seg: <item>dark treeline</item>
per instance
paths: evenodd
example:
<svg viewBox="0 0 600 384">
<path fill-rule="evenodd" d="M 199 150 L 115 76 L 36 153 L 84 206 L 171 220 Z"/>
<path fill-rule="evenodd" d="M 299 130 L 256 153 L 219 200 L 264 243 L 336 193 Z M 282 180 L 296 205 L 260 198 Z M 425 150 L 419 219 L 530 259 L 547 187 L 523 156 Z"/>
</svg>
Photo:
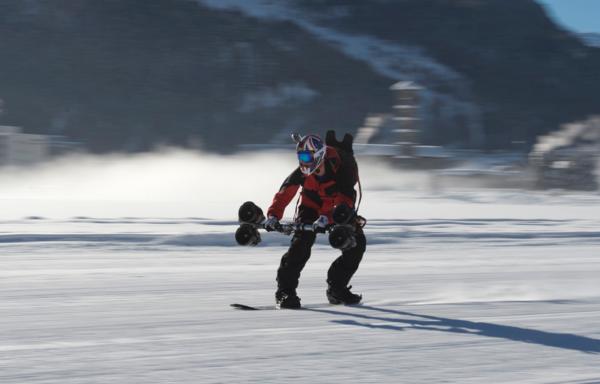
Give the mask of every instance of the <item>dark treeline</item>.
<svg viewBox="0 0 600 384">
<path fill-rule="evenodd" d="M 5 0 L 0 3 L 0 98 L 4 100 L 5 113 L 0 118 L 0 123 L 23 126 L 28 132 L 66 135 L 82 142 L 94 152 L 146 150 L 161 144 L 204 147 L 223 152 L 235 150 L 237 144 L 266 142 L 289 131 L 356 130 L 369 112 L 386 112 L 392 106 L 388 86 L 396 80 L 376 72 L 366 63 L 350 57 L 289 21 L 256 20 L 234 11 L 214 10 L 187 0 L 29 0 Z M 486 147 L 507 148 L 512 140 L 532 141 L 538 134 L 556 129 L 559 124 L 600 112 L 600 101 L 594 94 L 600 87 L 600 53 L 554 25 L 537 4 L 529 0 L 429 1 L 355 2 L 335 1 L 295 2 L 297 8 L 311 15 L 319 15 L 322 24 L 350 34 L 370 35 L 393 42 L 422 48 L 426 54 L 462 75 L 471 100 L 481 108 Z M 461 142 L 461 130 L 451 135 L 441 132 L 437 141 Z"/>
</svg>

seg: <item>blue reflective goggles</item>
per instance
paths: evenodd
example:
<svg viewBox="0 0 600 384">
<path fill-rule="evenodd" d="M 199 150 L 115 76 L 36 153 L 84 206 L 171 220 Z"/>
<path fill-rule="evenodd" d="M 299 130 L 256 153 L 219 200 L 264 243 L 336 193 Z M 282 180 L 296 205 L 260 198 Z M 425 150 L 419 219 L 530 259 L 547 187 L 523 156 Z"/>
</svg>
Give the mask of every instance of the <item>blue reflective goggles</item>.
<svg viewBox="0 0 600 384">
<path fill-rule="evenodd" d="M 300 151 L 297 153 L 299 161 L 303 163 L 312 163 L 314 160 L 313 153 L 310 151 Z"/>
</svg>

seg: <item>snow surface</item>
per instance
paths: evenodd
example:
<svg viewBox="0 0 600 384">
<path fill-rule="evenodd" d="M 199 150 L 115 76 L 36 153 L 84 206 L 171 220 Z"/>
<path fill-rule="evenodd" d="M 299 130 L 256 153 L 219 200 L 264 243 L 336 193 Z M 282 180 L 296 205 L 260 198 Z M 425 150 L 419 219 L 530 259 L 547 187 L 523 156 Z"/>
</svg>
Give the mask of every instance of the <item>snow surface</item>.
<svg viewBox="0 0 600 384">
<path fill-rule="evenodd" d="M 587 45 L 591 47 L 600 48 L 600 33 L 584 33 L 579 35 L 579 36 L 583 42 Z"/>
<path fill-rule="evenodd" d="M 320 24 L 318 20 L 307 13 L 299 11 L 288 1 L 256 0 L 197 0 L 199 4 L 209 7 L 222 10 L 235 10 L 254 18 L 277 21 L 290 21 L 322 40 L 337 48 L 348 56 L 366 63 L 379 73 L 394 79 L 411 79 L 426 82 L 433 78 L 439 81 L 447 81 L 456 82 L 461 80 L 461 76 L 450 68 L 436 61 L 417 47 L 397 44 L 371 36 L 344 33 Z"/>
<path fill-rule="evenodd" d="M 318 306 L 304 311 L 236 311 L 227 306 L 234 302 L 259 305 L 272 304 L 277 264 L 290 239 L 282 235 L 265 234 L 263 244 L 252 249 L 236 246 L 233 239 L 237 206 L 247 199 L 265 206 L 293 165 L 293 157 L 274 154 L 225 158 L 170 151 L 158 155 L 71 158 L 34 169 L 16 169 L 0 171 L 0 357 L 0 383 L 438 383 L 589 383 L 600 382 L 600 195 L 592 194 L 537 193 L 520 191 L 466 190 L 456 186 L 431 187 L 433 175 L 400 173 L 378 163 L 361 162 L 364 196 L 362 213 L 370 219 L 366 229 L 369 245 L 363 263 L 352 283 L 365 298 L 363 307 Z M 302 276 L 299 292 L 304 304 L 324 304 L 325 272 L 337 254 L 321 237 Z"/>
</svg>

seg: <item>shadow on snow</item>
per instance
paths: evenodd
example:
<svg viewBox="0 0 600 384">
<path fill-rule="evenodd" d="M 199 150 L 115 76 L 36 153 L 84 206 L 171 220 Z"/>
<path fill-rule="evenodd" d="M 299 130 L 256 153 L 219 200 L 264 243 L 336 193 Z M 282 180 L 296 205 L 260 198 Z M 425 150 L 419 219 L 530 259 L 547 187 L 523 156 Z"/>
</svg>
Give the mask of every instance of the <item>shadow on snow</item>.
<svg viewBox="0 0 600 384">
<path fill-rule="evenodd" d="M 409 329 L 428 330 L 433 331 L 476 335 L 510 340 L 578 351 L 595 354 L 600 352 L 600 340 L 566 333 L 556 333 L 490 323 L 470 321 L 424 315 L 364 305 L 356 306 L 359 308 L 403 317 L 384 317 L 326 309 L 307 309 L 311 311 L 343 316 L 348 316 L 360 319 L 388 323 L 386 324 L 374 324 L 367 322 L 363 322 L 352 319 L 340 320 L 331 320 L 335 323 L 369 328 L 402 331 Z"/>
</svg>

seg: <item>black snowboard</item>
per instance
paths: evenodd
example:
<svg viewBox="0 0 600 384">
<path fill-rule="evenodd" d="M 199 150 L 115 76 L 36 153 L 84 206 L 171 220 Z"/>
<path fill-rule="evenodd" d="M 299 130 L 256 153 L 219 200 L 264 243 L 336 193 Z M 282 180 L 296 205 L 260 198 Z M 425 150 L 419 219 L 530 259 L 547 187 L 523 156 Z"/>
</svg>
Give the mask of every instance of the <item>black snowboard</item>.
<svg viewBox="0 0 600 384">
<path fill-rule="evenodd" d="M 275 305 L 271 305 L 251 306 L 243 304 L 238 303 L 234 303 L 229 305 L 236 310 L 249 310 L 247 311 L 256 310 L 277 310 L 282 309 Z M 326 303 L 321 303 L 319 304 L 312 304 L 304 305 L 300 308 L 294 309 L 290 309 L 293 310 L 312 309 L 325 308 L 335 306 L 339 307 L 342 306 L 360 306 L 360 304 L 352 305 L 337 305 Z M 285 308 L 282 310 L 291 310 L 286 308 Z"/>
</svg>

